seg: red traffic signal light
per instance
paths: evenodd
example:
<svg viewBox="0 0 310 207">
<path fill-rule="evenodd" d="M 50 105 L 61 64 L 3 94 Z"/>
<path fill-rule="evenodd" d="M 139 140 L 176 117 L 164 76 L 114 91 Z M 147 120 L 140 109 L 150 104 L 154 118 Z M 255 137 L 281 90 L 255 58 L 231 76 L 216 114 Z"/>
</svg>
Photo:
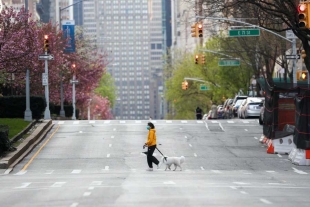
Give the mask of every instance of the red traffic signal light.
<svg viewBox="0 0 310 207">
<path fill-rule="evenodd" d="M 49 44 L 48 35 L 44 35 L 44 50 L 47 51 L 49 50 Z"/>
<path fill-rule="evenodd" d="M 203 27 L 202 23 L 198 23 L 197 28 L 198 26 L 198 37 L 203 37 Z"/>
<path fill-rule="evenodd" d="M 298 17 L 299 21 L 298 26 L 301 28 L 309 28 L 309 23 L 308 19 L 309 17 L 307 16 L 309 11 L 308 11 L 309 9 L 307 8 L 308 4 L 304 3 L 300 3 L 298 6 Z"/>
</svg>

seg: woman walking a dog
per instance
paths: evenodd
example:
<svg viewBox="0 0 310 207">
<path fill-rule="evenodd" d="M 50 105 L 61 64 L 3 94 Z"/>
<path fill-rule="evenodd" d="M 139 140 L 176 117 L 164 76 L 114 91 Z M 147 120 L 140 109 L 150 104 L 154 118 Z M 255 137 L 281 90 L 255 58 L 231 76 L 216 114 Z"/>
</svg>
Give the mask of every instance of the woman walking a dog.
<svg viewBox="0 0 310 207">
<path fill-rule="evenodd" d="M 156 148 L 156 136 L 155 131 L 156 133 L 155 127 L 153 123 L 149 122 L 146 127 L 149 132 L 148 131 L 148 136 L 147 141 L 144 146 L 144 147 L 148 147 L 147 154 L 147 161 L 149 168 L 148 167 L 147 171 L 153 171 L 153 167 L 152 163 L 155 163 L 159 168 L 159 162 L 153 155 L 154 152 Z"/>
</svg>

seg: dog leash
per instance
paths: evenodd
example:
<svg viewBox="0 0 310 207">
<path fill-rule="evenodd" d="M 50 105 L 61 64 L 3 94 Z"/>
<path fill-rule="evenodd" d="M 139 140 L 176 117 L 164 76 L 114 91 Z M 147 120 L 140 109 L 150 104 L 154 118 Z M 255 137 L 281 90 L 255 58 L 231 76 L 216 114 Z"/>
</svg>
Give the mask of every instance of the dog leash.
<svg viewBox="0 0 310 207">
<path fill-rule="evenodd" d="M 164 158 L 167 162 L 167 157 L 163 155 L 163 154 L 156 146 L 156 148 Z"/>
</svg>

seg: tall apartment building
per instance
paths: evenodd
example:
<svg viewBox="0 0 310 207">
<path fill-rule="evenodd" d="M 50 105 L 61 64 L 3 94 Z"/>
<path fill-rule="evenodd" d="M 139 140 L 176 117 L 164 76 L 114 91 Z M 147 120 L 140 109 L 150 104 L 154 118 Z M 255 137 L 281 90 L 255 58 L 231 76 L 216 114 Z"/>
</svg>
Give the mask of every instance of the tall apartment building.
<svg viewBox="0 0 310 207">
<path fill-rule="evenodd" d="M 162 118 L 160 114 L 160 86 L 162 86 L 162 72 L 163 40 L 162 17 L 162 0 L 94 0 L 83 2 L 83 26 L 86 34 L 92 37 L 96 41 L 97 45 L 106 50 L 109 56 L 110 63 L 107 67 L 107 69 L 114 79 L 117 91 L 117 98 L 113 113 L 115 119 L 133 120 L 142 119 L 147 119 L 151 116 L 154 120 Z"/>
</svg>

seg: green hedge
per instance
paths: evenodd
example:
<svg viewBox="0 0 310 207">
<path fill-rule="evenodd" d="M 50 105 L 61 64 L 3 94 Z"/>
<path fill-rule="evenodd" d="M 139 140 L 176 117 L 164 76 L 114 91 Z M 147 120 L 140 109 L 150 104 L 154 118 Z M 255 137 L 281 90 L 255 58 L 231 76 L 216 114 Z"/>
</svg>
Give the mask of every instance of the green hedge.
<svg viewBox="0 0 310 207">
<path fill-rule="evenodd" d="M 24 96 L 6 96 L 4 97 L 0 97 L 0 118 L 24 118 L 24 113 L 26 109 L 26 97 Z M 45 98 L 43 97 L 37 97 L 33 96 L 31 97 L 30 98 L 30 109 L 32 112 L 32 118 L 35 119 L 41 119 L 45 109 Z"/>
<path fill-rule="evenodd" d="M 17 149 L 12 146 L 8 137 L 9 131 L 9 126 L 7 125 L 0 125 L 0 155 L 1 155 L 6 151 L 13 151 Z"/>
<path fill-rule="evenodd" d="M 64 105 L 65 116 L 68 117 L 72 117 L 73 113 L 73 106 L 71 105 Z M 55 114 L 60 115 L 60 108 L 62 108 L 58 105 L 50 104 L 50 110 L 51 114 Z M 76 109 L 76 117 L 78 120 L 79 116 L 79 111 L 80 110 Z"/>
</svg>

